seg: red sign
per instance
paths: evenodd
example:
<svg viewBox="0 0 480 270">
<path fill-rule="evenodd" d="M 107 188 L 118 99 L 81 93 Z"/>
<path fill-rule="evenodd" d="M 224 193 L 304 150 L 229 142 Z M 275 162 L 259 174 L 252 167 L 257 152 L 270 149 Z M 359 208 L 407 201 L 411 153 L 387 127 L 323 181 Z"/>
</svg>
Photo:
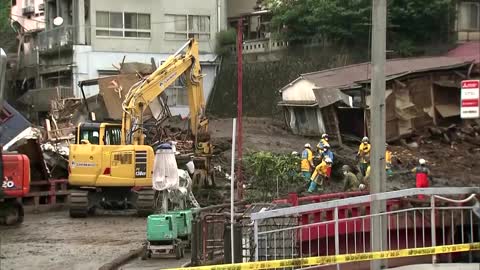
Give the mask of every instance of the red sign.
<svg viewBox="0 0 480 270">
<path fill-rule="evenodd" d="M 461 106 L 464 107 L 478 107 L 479 105 L 479 100 L 477 99 L 472 99 L 468 100 L 462 100 Z"/>
<path fill-rule="evenodd" d="M 463 81 L 462 84 L 462 88 L 465 89 L 475 88 L 479 88 L 479 81 L 473 80 L 471 81 Z"/>
<path fill-rule="evenodd" d="M 480 118 L 480 105 L 479 107 L 480 101 L 480 80 L 466 80 L 461 82 L 461 102 L 460 115 L 462 119 L 469 119 Z"/>
</svg>

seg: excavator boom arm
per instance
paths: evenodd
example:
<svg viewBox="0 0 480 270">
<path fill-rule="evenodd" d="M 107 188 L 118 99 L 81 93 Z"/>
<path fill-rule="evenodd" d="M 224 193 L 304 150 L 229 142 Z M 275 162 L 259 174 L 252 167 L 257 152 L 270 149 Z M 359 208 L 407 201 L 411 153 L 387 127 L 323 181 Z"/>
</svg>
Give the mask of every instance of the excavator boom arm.
<svg viewBox="0 0 480 270">
<path fill-rule="evenodd" d="M 193 134 L 196 135 L 201 118 L 203 118 L 205 103 L 203 93 L 203 83 L 199 59 L 198 44 L 196 40 L 190 39 L 177 53 L 171 56 L 154 72 L 144 80 L 134 85 L 127 95 L 123 103 L 122 134 L 122 144 L 143 144 L 143 113 L 147 106 L 177 80 L 181 75 L 185 74 L 187 83 L 188 98 L 190 110 L 190 126 Z M 181 53 L 186 47 L 186 54 Z M 133 141 L 130 139 L 133 134 Z"/>
</svg>

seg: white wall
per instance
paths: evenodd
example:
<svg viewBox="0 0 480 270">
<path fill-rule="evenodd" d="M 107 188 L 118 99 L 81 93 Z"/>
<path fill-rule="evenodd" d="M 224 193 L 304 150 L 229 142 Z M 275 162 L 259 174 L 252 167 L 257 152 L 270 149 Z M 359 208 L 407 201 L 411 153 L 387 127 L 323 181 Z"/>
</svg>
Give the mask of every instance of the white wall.
<svg viewBox="0 0 480 270">
<path fill-rule="evenodd" d="M 217 0 L 145 0 L 110 0 L 94 1 L 92 0 L 90 10 L 91 26 L 91 39 L 94 50 L 105 51 L 122 51 L 162 53 L 172 53 L 187 40 L 166 40 L 165 33 L 169 27 L 173 27 L 174 22 L 169 18 L 164 16 L 168 14 L 173 15 L 199 15 L 210 16 L 210 40 L 201 40 L 199 44 L 201 52 L 209 53 L 213 53 L 215 48 L 215 37 L 218 30 L 218 19 L 217 14 L 219 10 L 224 13 L 225 8 L 222 8 L 221 3 L 219 8 Z M 127 12 L 145 13 L 150 14 L 151 26 L 151 38 L 97 37 L 95 29 L 96 23 L 96 11 Z M 220 23 L 221 23 L 220 29 L 226 28 L 226 19 L 221 15 Z"/>
<path fill-rule="evenodd" d="M 314 94 L 313 89 L 315 85 L 309 81 L 304 79 L 298 79 L 297 81 L 293 82 L 285 88 L 283 89 L 282 94 L 282 100 L 285 101 L 316 101 L 315 95 Z"/>
<path fill-rule="evenodd" d="M 16 5 L 11 7 L 11 18 L 19 22 L 27 31 L 31 30 L 40 29 L 45 29 L 45 15 L 44 17 L 45 12 L 39 10 L 39 4 L 44 3 L 44 0 L 16 0 Z M 23 15 L 22 9 L 26 6 L 34 6 L 35 12 L 30 15 L 30 19 Z M 44 14 L 40 16 L 41 12 Z"/>
<path fill-rule="evenodd" d="M 98 70 L 114 70 L 112 64 L 116 64 L 121 63 L 124 56 L 126 56 L 125 61 L 130 62 L 150 63 L 151 57 L 154 57 L 157 67 L 163 61 L 167 59 L 171 54 L 146 53 L 130 52 L 115 52 L 93 51 L 92 46 L 75 45 L 74 48 L 73 62 L 75 63 L 72 71 L 73 75 L 74 91 L 76 97 L 81 97 L 81 91 L 77 86 L 79 81 L 97 78 L 99 77 Z M 204 94 L 205 100 L 207 100 L 212 90 L 216 74 L 216 67 L 215 62 L 216 56 L 212 54 L 204 54 L 199 56 L 202 66 L 202 72 L 204 75 Z M 188 115 L 188 106 L 170 106 L 171 111 L 173 115 L 180 114 L 183 116 Z M 91 87 L 84 87 L 86 97 L 98 94 L 98 86 L 93 86 Z"/>
</svg>

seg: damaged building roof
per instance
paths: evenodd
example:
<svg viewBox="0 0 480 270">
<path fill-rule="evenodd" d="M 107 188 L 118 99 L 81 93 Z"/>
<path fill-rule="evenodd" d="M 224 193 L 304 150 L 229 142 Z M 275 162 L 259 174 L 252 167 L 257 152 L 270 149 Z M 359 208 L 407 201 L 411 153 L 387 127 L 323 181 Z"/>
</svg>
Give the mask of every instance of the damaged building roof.
<svg viewBox="0 0 480 270">
<path fill-rule="evenodd" d="M 303 74 L 297 79 L 305 79 L 315 84 L 316 88 L 323 89 L 335 88 L 340 89 L 346 89 L 360 87 L 360 83 L 367 82 L 371 79 L 372 69 L 371 63 L 362 63 L 359 64 L 310 73 Z M 385 73 L 387 80 L 403 76 L 408 74 L 428 71 L 454 68 L 471 64 L 475 60 L 472 58 L 438 57 L 427 57 L 423 58 L 413 58 L 388 60 L 386 63 Z M 281 91 L 287 87 L 288 85 L 281 90 Z"/>
<path fill-rule="evenodd" d="M 333 88 L 322 89 L 320 88 L 313 88 L 313 91 L 317 101 L 320 108 L 323 108 L 333 104 L 337 102 L 341 101 L 346 104 L 350 104 L 350 97 L 337 89 Z"/>
<path fill-rule="evenodd" d="M 315 101 L 311 100 L 285 100 L 278 103 L 279 106 L 293 106 L 310 107 L 314 107 L 316 106 L 320 108 L 324 108 L 328 106 L 338 102 L 342 102 L 346 104 L 350 104 L 350 97 L 339 90 L 333 88 L 327 89 L 313 88 L 312 90 L 315 96 Z"/>
<path fill-rule="evenodd" d="M 461 44 L 459 45 L 455 48 L 451 50 L 447 53 L 447 56 L 452 57 L 473 57 L 476 63 L 480 63 L 480 42 L 466 42 L 468 43 Z"/>
</svg>

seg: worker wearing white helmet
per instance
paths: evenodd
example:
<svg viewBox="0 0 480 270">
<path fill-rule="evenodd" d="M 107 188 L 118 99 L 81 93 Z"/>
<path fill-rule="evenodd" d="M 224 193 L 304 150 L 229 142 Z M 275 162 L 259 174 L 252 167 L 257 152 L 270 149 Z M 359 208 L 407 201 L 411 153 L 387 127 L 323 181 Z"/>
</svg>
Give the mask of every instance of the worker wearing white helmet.
<svg viewBox="0 0 480 270">
<path fill-rule="evenodd" d="M 329 143 L 329 138 L 328 134 L 324 134 L 326 133 L 322 134 L 321 139 L 317 145 L 317 150 L 319 155 L 321 156 L 324 148 L 325 146 L 325 145 Z"/>
<path fill-rule="evenodd" d="M 326 157 L 315 169 L 313 174 L 311 178 L 311 182 L 307 192 L 311 193 L 314 192 L 317 188 L 318 186 L 322 187 L 325 180 L 327 182 L 330 177 L 332 164 L 332 160 L 328 157 Z"/>
<path fill-rule="evenodd" d="M 301 156 L 301 168 L 302 174 L 304 178 L 307 182 L 309 182 L 311 177 L 311 171 L 312 171 L 314 167 L 313 160 L 313 154 L 311 150 L 311 146 L 308 142 L 303 146 L 306 148 L 302 151 Z"/>
<path fill-rule="evenodd" d="M 368 166 L 368 162 L 370 158 L 371 145 L 370 145 L 368 137 L 364 137 L 362 140 L 361 144 L 359 145 L 359 149 L 357 153 L 357 157 L 359 158 L 359 164 L 360 170 L 363 176 L 367 175 L 366 174 L 366 170 Z"/>
<path fill-rule="evenodd" d="M 327 143 L 322 147 L 324 147 L 321 155 L 322 159 L 324 159 L 328 157 L 332 162 L 333 164 L 334 156 L 334 155 L 329 144 Z"/>
<path fill-rule="evenodd" d="M 420 160 L 419 158 L 419 166 L 418 166 L 411 170 L 413 171 L 411 172 L 415 173 L 416 179 L 416 187 L 419 188 L 425 188 L 429 187 L 429 181 L 430 171 L 426 165 L 426 163 L 425 159 L 421 158 Z M 420 199 L 424 199 L 424 195 L 419 195 L 418 198 Z"/>
</svg>

